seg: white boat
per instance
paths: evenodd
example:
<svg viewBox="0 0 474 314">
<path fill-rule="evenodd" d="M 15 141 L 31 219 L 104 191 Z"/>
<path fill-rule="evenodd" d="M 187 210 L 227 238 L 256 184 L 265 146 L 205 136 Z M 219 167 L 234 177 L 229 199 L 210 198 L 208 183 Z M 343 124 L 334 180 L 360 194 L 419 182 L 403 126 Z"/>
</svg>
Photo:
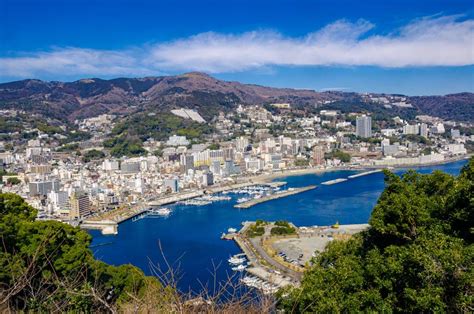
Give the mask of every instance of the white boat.
<svg viewBox="0 0 474 314">
<path fill-rule="evenodd" d="M 239 257 L 241 258 L 233 256 L 228 259 L 228 262 L 233 265 L 237 265 L 242 264 L 246 261 L 246 258 L 244 257 Z"/>
<path fill-rule="evenodd" d="M 237 199 L 237 203 L 241 203 L 249 201 L 249 198 L 244 197 L 242 198 Z"/>
<path fill-rule="evenodd" d="M 237 231 L 237 229 L 233 228 L 228 228 L 228 233 L 236 233 Z"/>
<path fill-rule="evenodd" d="M 239 265 L 235 267 L 232 267 L 232 270 L 235 271 L 242 271 L 246 269 L 248 267 L 242 264 Z"/>
<path fill-rule="evenodd" d="M 172 211 L 172 210 L 168 208 L 161 208 L 157 209 L 150 209 L 148 212 L 149 215 L 168 216 Z"/>
</svg>

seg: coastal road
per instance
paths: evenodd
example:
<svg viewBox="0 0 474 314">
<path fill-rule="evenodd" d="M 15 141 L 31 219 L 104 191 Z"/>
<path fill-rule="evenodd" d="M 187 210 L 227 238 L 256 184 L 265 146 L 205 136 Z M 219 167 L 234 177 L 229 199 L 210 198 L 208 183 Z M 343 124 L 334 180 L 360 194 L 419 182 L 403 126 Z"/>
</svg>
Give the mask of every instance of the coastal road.
<svg viewBox="0 0 474 314">
<path fill-rule="evenodd" d="M 296 281 L 300 281 L 302 277 L 303 274 L 288 268 L 274 260 L 263 248 L 260 244 L 260 237 L 255 237 L 257 238 L 252 238 L 248 240 L 251 241 L 252 245 L 256 250 L 258 255 L 263 258 L 266 262 L 282 272 L 282 274 L 288 275 Z"/>
</svg>

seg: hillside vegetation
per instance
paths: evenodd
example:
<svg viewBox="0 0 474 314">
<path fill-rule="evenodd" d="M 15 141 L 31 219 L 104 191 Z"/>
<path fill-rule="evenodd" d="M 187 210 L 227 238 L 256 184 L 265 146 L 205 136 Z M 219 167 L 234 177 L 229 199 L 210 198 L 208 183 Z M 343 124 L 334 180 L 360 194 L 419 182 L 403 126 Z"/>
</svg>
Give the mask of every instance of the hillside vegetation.
<svg viewBox="0 0 474 314">
<path fill-rule="evenodd" d="M 335 102 L 324 107 L 350 112 L 361 110 L 369 110 L 377 116 L 401 116 L 412 117 L 418 114 L 426 114 L 461 121 L 474 121 L 474 93 L 462 93 L 443 96 L 430 96 L 406 97 L 415 109 L 385 108 L 380 104 L 365 103 L 359 93 L 319 92 L 312 90 L 276 88 L 218 80 L 204 73 L 193 72 L 180 75 L 139 78 L 121 78 L 106 80 L 96 78 L 84 79 L 72 82 L 49 82 L 37 80 L 25 80 L 0 84 L 0 109 L 19 109 L 31 113 L 38 113 L 48 117 L 69 121 L 96 116 L 104 113 L 108 113 L 126 116 L 146 111 L 167 112 L 175 108 L 187 108 L 197 110 L 205 119 L 210 120 L 220 112 L 233 110 L 240 104 L 252 104 L 291 103 L 293 108 L 310 112 L 326 101 Z"/>
<path fill-rule="evenodd" d="M 414 313 L 433 312 L 472 313 L 474 309 L 474 275 L 473 271 L 474 253 L 474 159 L 471 159 L 457 178 L 441 172 L 436 172 L 430 175 L 422 175 L 410 170 L 401 178 L 394 174 L 386 172 L 386 187 L 373 211 L 370 220 L 371 228 L 347 241 L 334 241 L 328 246 L 327 250 L 314 259 L 315 265 L 305 275 L 300 288 L 291 289 L 281 294 L 281 307 L 289 312 L 303 313 L 308 312 L 336 313 L 341 312 L 405 312 Z"/>
</svg>

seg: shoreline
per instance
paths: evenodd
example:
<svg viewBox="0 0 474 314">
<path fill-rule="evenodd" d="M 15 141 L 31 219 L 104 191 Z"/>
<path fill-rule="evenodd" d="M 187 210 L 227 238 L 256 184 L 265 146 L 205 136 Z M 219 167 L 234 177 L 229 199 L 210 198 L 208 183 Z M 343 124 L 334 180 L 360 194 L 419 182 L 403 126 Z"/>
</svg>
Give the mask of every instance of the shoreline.
<svg viewBox="0 0 474 314">
<path fill-rule="evenodd" d="M 229 185 L 210 187 L 206 189 L 194 191 L 187 191 L 182 195 L 175 195 L 156 200 L 154 206 L 161 206 L 167 204 L 173 204 L 182 197 L 190 198 L 197 197 L 206 193 L 218 193 L 227 190 L 251 185 L 266 184 L 270 184 L 276 179 L 294 176 L 300 176 L 312 174 L 319 174 L 336 171 L 371 171 L 383 169 L 387 169 L 388 167 L 372 166 L 363 166 L 359 167 L 341 166 L 343 167 L 323 168 L 308 168 L 284 170 L 274 173 L 261 174 L 253 177 L 247 177 L 245 181 Z M 130 210 L 120 213 L 114 217 L 95 217 L 91 219 L 86 219 L 81 225 L 87 229 L 99 229 L 100 222 L 104 222 L 104 228 L 110 229 L 110 222 L 115 222 L 116 226 L 110 233 L 117 233 L 118 225 L 144 212 L 149 203 L 134 206 L 135 210 Z M 470 154 L 438 162 L 422 164 L 406 165 L 390 166 L 389 168 L 394 169 L 416 168 L 433 166 L 451 163 L 471 158 L 473 154 Z M 93 228 L 87 227 L 90 221 L 94 224 Z M 168 199 L 167 202 L 159 202 L 165 199 Z M 195 194 L 195 196 L 188 197 L 190 194 Z M 169 200 L 170 197 L 176 200 Z"/>
<path fill-rule="evenodd" d="M 328 168 L 307 168 L 284 170 L 277 172 L 265 174 L 258 175 L 254 177 L 248 178 L 251 180 L 266 182 L 271 181 L 275 179 L 293 176 L 324 173 L 328 172 L 339 171 L 368 171 L 380 169 L 401 169 L 414 167 L 415 168 L 426 167 L 446 164 L 455 162 L 463 160 L 467 160 L 473 156 L 474 154 L 468 154 L 461 156 L 447 159 L 439 162 L 435 162 L 419 164 L 420 163 L 415 164 L 395 165 L 387 167 L 388 166 L 347 166 Z"/>
</svg>

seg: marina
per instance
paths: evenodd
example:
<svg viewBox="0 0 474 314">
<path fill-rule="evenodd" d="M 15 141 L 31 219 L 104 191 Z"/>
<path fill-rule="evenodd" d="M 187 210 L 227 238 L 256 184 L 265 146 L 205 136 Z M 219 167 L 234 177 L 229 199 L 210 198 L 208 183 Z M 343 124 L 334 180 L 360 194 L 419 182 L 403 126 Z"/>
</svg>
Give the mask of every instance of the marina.
<svg viewBox="0 0 474 314">
<path fill-rule="evenodd" d="M 262 203 L 273 200 L 301 193 L 311 190 L 316 189 L 316 185 L 310 185 L 312 186 L 308 186 L 299 188 L 290 188 L 287 190 L 276 192 L 275 193 L 264 196 L 258 197 L 259 198 L 247 199 L 245 200 L 240 202 L 233 207 L 241 209 L 246 209 L 256 205 Z"/>
</svg>

